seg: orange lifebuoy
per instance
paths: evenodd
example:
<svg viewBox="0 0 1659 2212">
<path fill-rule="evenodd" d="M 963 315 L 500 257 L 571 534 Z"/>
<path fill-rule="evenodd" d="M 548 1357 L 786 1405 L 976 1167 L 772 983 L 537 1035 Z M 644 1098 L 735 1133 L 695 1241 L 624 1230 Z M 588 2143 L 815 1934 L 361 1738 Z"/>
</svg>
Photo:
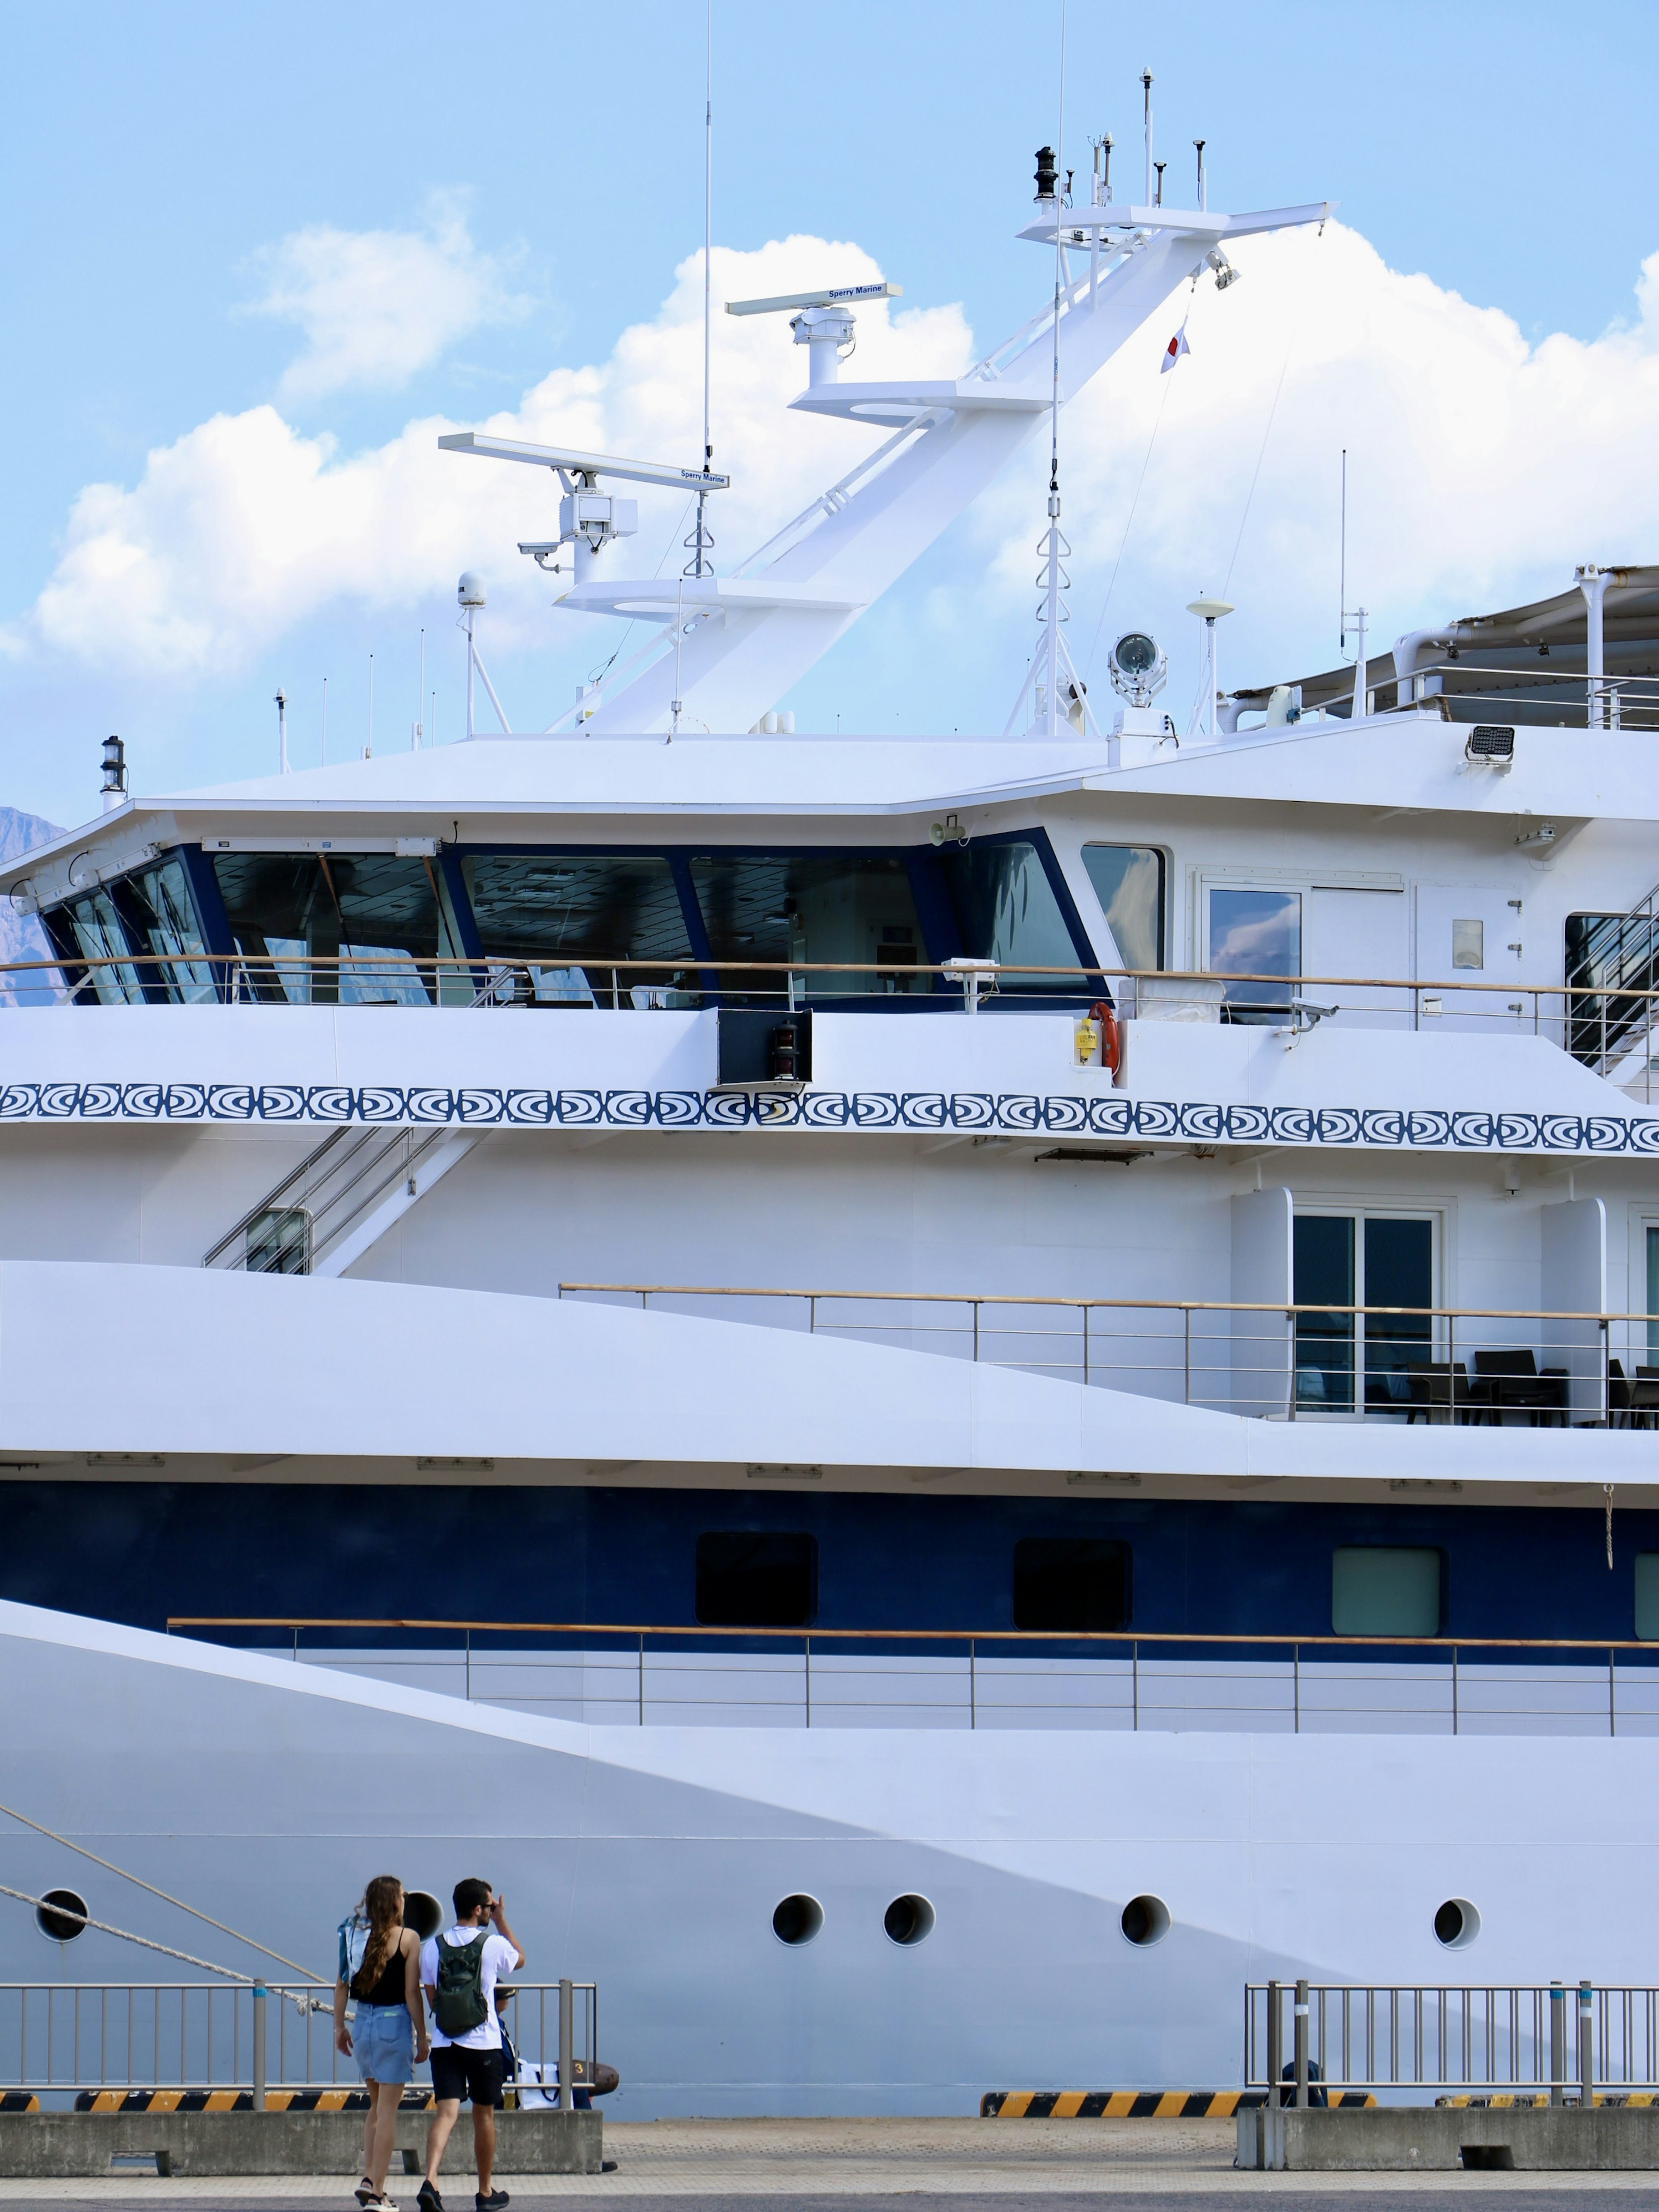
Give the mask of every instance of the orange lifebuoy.
<svg viewBox="0 0 1659 2212">
<path fill-rule="evenodd" d="M 1121 1063 L 1121 1036 L 1114 1009 L 1106 1002 L 1097 1002 L 1089 1008 L 1089 1018 L 1100 1025 L 1102 1036 L 1101 1064 L 1115 1076 Z"/>
</svg>

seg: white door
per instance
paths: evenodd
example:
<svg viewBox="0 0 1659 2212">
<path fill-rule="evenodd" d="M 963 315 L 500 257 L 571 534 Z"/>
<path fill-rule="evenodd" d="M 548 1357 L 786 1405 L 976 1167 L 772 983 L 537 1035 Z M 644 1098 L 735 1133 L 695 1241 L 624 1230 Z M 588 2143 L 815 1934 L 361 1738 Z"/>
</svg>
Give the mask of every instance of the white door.
<svg viewBox="0 0 1659 2212">
<path fill-rule="evenodd" d="M 1491 887 L 1419 884 L 1415 890 L 1416 920 L 1413 975 L 1419 981 L 1444 988 L 1419 994 L 1419 1027 L 1431 1030 L 1436 1024 L 1491 1036 L 1528 1033 L 1533 1026 L 1531 1000 L 1519 986 L 1524 969 L 1524 916 L 1521 904 Z"/>
<path fill-rule="evenodd" d="M 1404 890 L 1366 890 L 1314 886 L 1307 896 L 1304 969 L 1308 978 L 1328 977 L 1358 979 L 1329 986 L 1313 980 L 1302 985 L 1304 998 L 1340 1008 L 1336 1021 L 1371 1028 L 1411 1028 L 1411 1010 L 1408 993 L 1376 988 L 1379 983 L 1401 981 L 1410 975 L 1409 899 Z"/>
</svg>

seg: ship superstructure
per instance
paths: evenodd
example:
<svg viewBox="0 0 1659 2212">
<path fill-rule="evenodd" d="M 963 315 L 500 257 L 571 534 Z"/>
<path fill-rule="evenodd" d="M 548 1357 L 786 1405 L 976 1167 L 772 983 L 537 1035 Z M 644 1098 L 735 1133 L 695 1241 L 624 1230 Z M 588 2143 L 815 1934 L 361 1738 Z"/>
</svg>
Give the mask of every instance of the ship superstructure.
<svg viewBox="0 0 1659 2212">
<path fill-rule="evenodd" d="M 957 2109 L 1019 2060 L 1054 2080 L 1224 2080 L 1247 1972 L 1428 1979 L 1479 1936 L 1483 1979 L 1560 1973 L 1540 1942 L 1572 1905 L 1575 1971 L 1620 1971 L 1648 1864 L 1659 1583 L 1651 1413 L 1659 1407 L 1659 1102 L 1652 1097 L 1655 572 L 1587 566 L 1542 606 L 1413 635 L 1333 675 L 1214 696 L 1184 731 L 1155 702 L 1156 644 L 1126 632 L 1109 714 L 1054 649 L 1001 738 L 824 738 L 782 728 L 778 700 L 1034 431 L 1170 295 L 1251 231 L 1322 218 L 1320 205 L 1243 218 L 1059 198 L 1054 175 L 1024 234 L 1061 258 L 1058 308 L 950 385 L 843 381 L 834 301 L 801 308 L 814 380 L 799 402 L 890 429 L 890 443 L 733 575 L 617 581 L 626 465 L 552 448 L 494 453 L 561 478 L 561 538 L 579 549 L 570 606 L 651 618 L 661 636 L 556 729 L 175 794 L 129 796 L 118 747 L 102 817 L 0 870 L 53 946 L 0 1025 L 0 1354 L 8 1533 L 0 1589 L 14 1793 L 42 1820 L 300 1945 L 378 1857 L 490 1862 L 541 1967 L 600 1979 L 632 2104 L 647 2110 Z M 434 1747 L 459 1745 L 490 1813 L 429 1803 Z M 17 1889 L 68 1873 L 38 1836 L 5 1847 Z M 33 1974 L 40 1941 L 20 1907 L 4 1955 Z M 113 1941 L 88 1933 L 66 1954 L 117 1978 Z M 141 1784 L 112 1713 L 143 1710 Z"/>
</svg>

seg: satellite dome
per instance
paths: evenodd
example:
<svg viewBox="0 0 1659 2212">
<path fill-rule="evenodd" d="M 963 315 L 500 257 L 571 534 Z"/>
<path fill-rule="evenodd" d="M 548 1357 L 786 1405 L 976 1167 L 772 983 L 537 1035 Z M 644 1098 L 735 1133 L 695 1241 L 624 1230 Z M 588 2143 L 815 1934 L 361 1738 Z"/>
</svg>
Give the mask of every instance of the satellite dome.
<svg viewBox="0 0 1659 2212">
<path fill-rule="evenodd" d="M 483 607 L 486 603 L 486 591 L 482 579 L 476 572 L 467 571 L 463 574 L 459 581 L 457 595 L 459 604 L 463 607 Z"/>
</svg>

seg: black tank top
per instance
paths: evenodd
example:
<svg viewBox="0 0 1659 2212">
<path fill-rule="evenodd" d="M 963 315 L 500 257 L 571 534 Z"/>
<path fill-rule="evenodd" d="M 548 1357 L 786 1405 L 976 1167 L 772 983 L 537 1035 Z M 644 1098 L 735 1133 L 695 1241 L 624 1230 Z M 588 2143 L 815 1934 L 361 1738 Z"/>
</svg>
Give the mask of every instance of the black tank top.
<svg viewBox="0 0 1659 2212">
<path fill-rule="evenodd" d="M 403 2006 L 405 2002 L 405 1965 L 400 1948 L 395 1945 L 372 1990 L 359 1996 L 355 1983 L 361 1976 L 354 1978 L 353 1994 L 358 2002 L 378 2006 Z"/>
</svg>

